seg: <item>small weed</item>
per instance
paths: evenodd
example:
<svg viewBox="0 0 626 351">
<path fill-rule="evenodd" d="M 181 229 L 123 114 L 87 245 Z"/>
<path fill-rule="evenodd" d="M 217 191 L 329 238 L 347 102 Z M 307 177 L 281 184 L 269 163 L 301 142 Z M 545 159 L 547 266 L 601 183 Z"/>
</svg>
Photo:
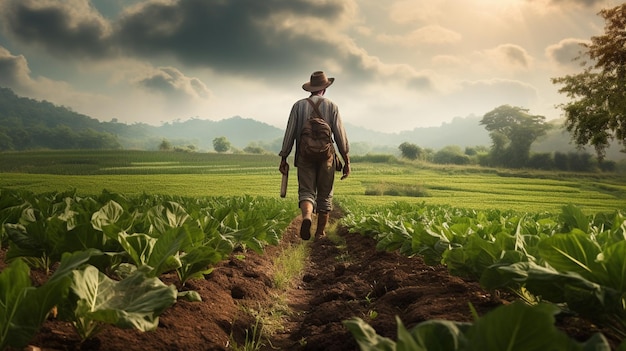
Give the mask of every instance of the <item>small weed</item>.
<svg viewBox="0 0 626 351">
<path fill-rule="evenodd" d="M 230 338 L 231 349 L 235 351 L 257 351 L 262 349 L 266 345 L 262 342 L 263 334 L 263 326 L 260 322 L 261 318 L 257 315 L 254 325 L 251 330 L 249 329 L 246 330 L 246 336 L 243 344 L 239 345 L 233 337 L 232 332 Z"/>
<path fill-rule="evenodd" d="M 378 316 L 378 312 L 374 310 L 369 310 L 367 316 L 370 320 L 376 319 Z"/>
</svg>

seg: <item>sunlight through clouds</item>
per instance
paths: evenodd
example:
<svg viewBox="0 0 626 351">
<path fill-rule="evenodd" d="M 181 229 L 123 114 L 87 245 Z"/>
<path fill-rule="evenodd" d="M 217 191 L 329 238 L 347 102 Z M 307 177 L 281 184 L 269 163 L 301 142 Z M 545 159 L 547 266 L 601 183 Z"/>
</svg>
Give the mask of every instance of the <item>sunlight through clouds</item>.
<svg viewBox="0 0 626 351">
<path fill-rule="evenodd" d="M 0 84 L 26 96 L 64 105 L 99 119 L 156 124 L 177 119 L 196 118 L 216 120 L 238 116 L 255 119 L 283 128 L 288 111 L 295 100 L 304 97 L 301 86 L 315 70 L 324 70 L 337 81 L 327 95 L 338 102 L 346 123 L 373 129 L 399 131 L 425 126 L 436 126 L 452 119 L 486 112 L 504 103 L 517 104 L 549 119 L 560 117 L 562 112 L 553 107 L 562 100 L 549 78 L 570 74 L 578 68 L 571 60 L 582 42 L 602 32 L 604 24 L 597 11 L 622 3 L 615 0 L 395 0 L 262 0 L 199 1 L 195 0 L 0 0 Z M 386 120 L 383 127 L 377 122 L 382 114 Z"/>
</svg>

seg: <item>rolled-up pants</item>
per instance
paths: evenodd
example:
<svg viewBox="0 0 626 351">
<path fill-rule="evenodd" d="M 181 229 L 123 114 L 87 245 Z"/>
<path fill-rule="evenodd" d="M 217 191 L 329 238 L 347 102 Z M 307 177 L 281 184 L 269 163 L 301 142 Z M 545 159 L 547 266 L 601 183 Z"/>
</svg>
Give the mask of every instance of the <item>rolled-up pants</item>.
<svg viewBox="0 0 626 351">
<path fill-rule="evenodd" d="M 300 158 L 297 167 L 298 182 L 299 204 L 303 201 L 309 201 L 313 204 L 315 212 L 330 212 L 332 208 L 333 187 L 334 183 L 335 172 L 334 157 L 326 161 L 321 161 L 313 162 Z"/>
</svg>

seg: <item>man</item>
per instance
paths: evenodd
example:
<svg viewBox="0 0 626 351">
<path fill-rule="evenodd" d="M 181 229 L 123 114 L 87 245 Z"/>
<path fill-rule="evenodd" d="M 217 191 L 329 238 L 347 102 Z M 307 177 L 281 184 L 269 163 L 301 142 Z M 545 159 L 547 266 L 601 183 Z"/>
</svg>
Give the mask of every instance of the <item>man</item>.
<svg viewBox="0 0 626 351">
<path fill-rule="evenodd" d="M 302 214 L 302 222 L 300 230 L 300 235 L 303 240 L 309 240 L 311 236 L 310 231 L 313 211 L 317 213 L 317 227 L 315 233 L 316 238 L 322 237 L 332 209 L 332 202 L 336 165 L 337 159 L 332 155 L 327 160 L 315 161 L 302 156 L 299 151 L 301 132 L 306 121 L 315 109 L 306 98 L 298 100 L 292 107 L 284 137 L 282 148 L 279 154 L 281 158 L 279 169 L 282 174 L 287 174 L 289 167 L 287 160 L 295 140 L 296 148 L 295 159 L 294 163 L 297 168 L 299 204 Z M 342 180 L 349 176 L 350 172 L 349 145 L 339 112 L 336 104 L 324 97 L 327 88 L 334 83 L 334 78 L 327 78 L 324 72 L 317 71 L 312 73 L 309 81 L 303 84 L 302 88 L 310 94 L 309 98 L 317 105 L 321 116 L 331 128 L 335 143 L 344 162 Z"/>
</svg>

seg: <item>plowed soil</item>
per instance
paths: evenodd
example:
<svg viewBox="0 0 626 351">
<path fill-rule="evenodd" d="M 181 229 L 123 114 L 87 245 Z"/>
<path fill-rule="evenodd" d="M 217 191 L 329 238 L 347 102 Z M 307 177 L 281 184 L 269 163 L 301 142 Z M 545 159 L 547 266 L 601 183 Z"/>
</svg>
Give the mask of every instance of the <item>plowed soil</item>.
<svg viewBox="0 0 626 351">
<path fill-rule="evenodd" d="M 285 314 L 277 325 L 267 326 L 266 330 L 272 330 L 272 336 L 260 338 L 260 350 L 358 350 L 358 346 L 341 321 L 354 317 L 360 317 L 376 329 L 377 333 L 395 340 L 397 328 L 395 317 L 399 316 L 407 328 L 430 319 L 443 319 L 455 321 L 472 321 L 469 303 L 482 315 L 512 299 L 500 293 L 483 291 L 478 283 L 451 276 L 444 266 L 428 266 L 418 257 L 408 258 L 395 253 L 377 251 L 373 240 L 359 234 L 349 233 L 344 227 L 337 230 L 342 243 L 337 244 L 325 237 L 309 242 L 311 254 L 302 276 L 297 279 L 287 291 L 278 291 L 273 285 L 274 259 L 285 247 L 301 242 L 298 233 L 301 218 L 296 218 L 287 229 L 279 246 L 268 246 L 262 255 L 251 252 L 237 252 L 216 267 L 214 271 L 204 279 L 193 280 L 187 284 L 186 289 L 198 291 L 202 297 L 202 302 L 178 301 L 161 315 L 158 329 L 149 333 L 107 326 L 95 337 L 82 343 L 69 323 L 54 319 L 47 320 L 31 343 L 31 349 L 38 347 L 44 350 L 184 350 L 188 351 L 233 350 L 234 344 L 241 346 L 254 335 L 255 318 L 249 312 L 263 310 L 282 310 Z M 595 332 L 605 332 L 586 320 L 572 317 L 558 320 L 558 327 L 575 339 L 586 340 Z M 175 276 L 167 275 L 161 278 L 168 284 L 176 284 Z M 4 251 L 0 251 L 0 270 L 5 266 Z M 34 281 L 41 280 L 34 271 Z M 339 214 L 333 212 L 333 221 Z"/>
</svg>

